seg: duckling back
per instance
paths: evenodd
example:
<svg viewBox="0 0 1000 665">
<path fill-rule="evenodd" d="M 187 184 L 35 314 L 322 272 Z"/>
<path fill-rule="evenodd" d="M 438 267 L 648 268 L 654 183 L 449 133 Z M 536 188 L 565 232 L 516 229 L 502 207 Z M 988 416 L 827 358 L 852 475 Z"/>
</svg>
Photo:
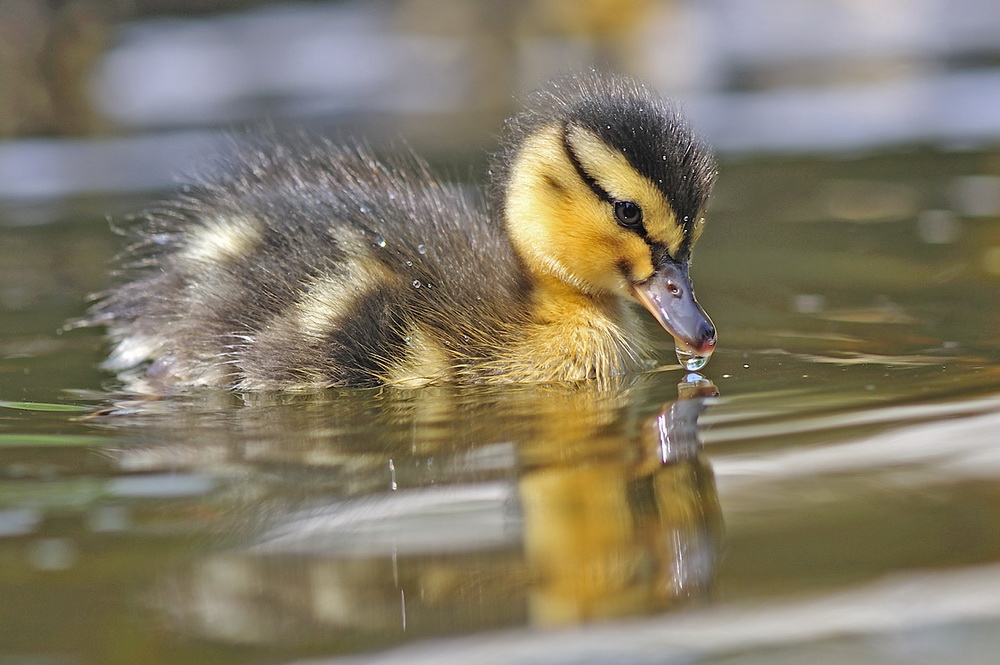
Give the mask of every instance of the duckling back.
<svg viewBox="0 0 1000 665">
<path fill-rule="evenodd" d="M 381 163 L 364 149 L 337 147 L 327 142 L 258 138 L 232 152 L 215 175 L 134 220 L 127 231 L 133 240 L 126 252 L 125 280 L 96 304 L 86 322 L 107 324 L 114 346 L 106 367 L 125 371 L 151 361 L 146 377 L 169 384 L 222 386 L 244 390 L 312 388 L 449 380 L 495 361 L 525 326 L 529 286 L 505 232 L 491 223 L 482 209 L 461 189 L 436 183 L 425 164 L 412 156 Z"/>
</svg>

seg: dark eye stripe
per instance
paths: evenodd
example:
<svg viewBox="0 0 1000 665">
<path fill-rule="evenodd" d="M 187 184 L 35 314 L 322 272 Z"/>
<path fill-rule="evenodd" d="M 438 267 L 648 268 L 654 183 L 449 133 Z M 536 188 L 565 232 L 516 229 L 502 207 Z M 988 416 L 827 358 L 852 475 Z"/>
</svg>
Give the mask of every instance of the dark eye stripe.
<svg viewBox="0 0 1000 665">
<path fill-rule="evenodd" d="M 654 266 L 659 266 L 661 263 L 669 258 L 673 258 L 676 260 L 677 257 L 671 257 L 666 246 L 661 243 L 651 242 L 649 244 L 651 252 L 651 259 Z"/>
<path fill-rule="evenodd" d="M 562 141 L 563 148 L 574 169 L 582 181 L 586 183 L 593 193 L 600 199 L 614 206 L 617 201 L 610 196 L 583 167 L 568 140 L 568 132 L 569 128 L 568 124 L 563 126 Z M 652 249 L 654 254 L 659 254 L 662 246 L 650 238 L 644 224 L 640 223 L 637 227 L 628 227 L 649 245 Z M 662 253 L 666 255 L 665 248 Z"/>
<path fill-rule="evenodd" d="M 564 125 L 562 133 L 562 142 L 564 150 L 571 163 L 581 180 L 585 182 L 595 195 L 602 200 L 610 204 L 614 202 L 612 198 L 607 191 L 602 188 L 590 174 L 586 172 L 572 148 L 568 139 L 568 125 Z"/>
</svg>

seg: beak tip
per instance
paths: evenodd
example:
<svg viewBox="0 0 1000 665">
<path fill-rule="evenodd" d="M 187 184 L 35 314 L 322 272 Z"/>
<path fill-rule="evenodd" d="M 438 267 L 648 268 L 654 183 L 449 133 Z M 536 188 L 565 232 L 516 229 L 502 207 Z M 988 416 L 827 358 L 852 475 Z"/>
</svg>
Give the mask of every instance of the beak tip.
<svg viewBox="0 0 1000 665">
<path fill-rule="evenodd" d="M 700 350 L 704 352 L 710 353 L 714 351 L 717 342 L 716 329 L 709 324 L 709 328 L 705 330 L 701 336 L 701 343 Z"/>
<path fill-rule="evenodd" d="M 710 321 L 706 318 L 704 328 L 690 339 L 683 340 L 683 344 L 699 355 L 708 357 L 714 352 L 717 342 L 717 337 L 716 330 Z"/>
<path fill-rule="evenodd" d="M 714 337 L 709 339 L 702 338 L 697 340 L 683 339 L 675 338 L 676 345 L 700 356 L 710 356 L 716 349 L 717 340 Z"/>
</svg>

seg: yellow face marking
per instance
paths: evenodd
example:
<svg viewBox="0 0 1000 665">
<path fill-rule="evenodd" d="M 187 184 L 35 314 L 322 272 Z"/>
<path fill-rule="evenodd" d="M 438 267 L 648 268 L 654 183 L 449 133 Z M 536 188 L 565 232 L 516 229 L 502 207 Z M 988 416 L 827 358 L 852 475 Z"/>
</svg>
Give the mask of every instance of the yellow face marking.
<svg viewBox="0 0 1000 665">
<path fill-rule="evenodd" d="M 644 176 L 638 173 L 622 153 L 607 146 L 599 137 L 587 130 L 579 127 L 569 127 L 567 135 L 567 141 L 583 167 L 614 200 L 634 202 L 642 208 L 644 225 L 650 239 L 663 244 L 672 256 L 678 252 L 685 238 L 684 231 L 669 203 L 658 188 Z"/>
<path fill-rule="evenodd" d="M 527 138 L 512 169 L 507 200 L 507 223 L 510 233 L 529 261 L 538 272 L 550 272 L 571 282 L 573 278 L 556 256 L 559 252 L 549 251 L 558 240 L 546 219 L 547 215 L 558 213 L 573 201 L 579 199 L 581 192 L 571 164 L 565 162 L 556 127 Z"/>
<path fill-rule="evenodd" d="M 507 222 L 509 233 L 531 271 L 537 275 L 554 277 L 583 293 L 628 295 L 630 286 L 626 277 L 637 282 L 647 278 L 654 272 L 649 244 L 634 232 L 623 228 L 616 222 L 612 205 L 598 197 L 581 178 L 566 152 L 561 127 L 553 126 L 543 129 L 525 140 L 512 168 L 507 199 Z M 597 136 L 583 129 L 572 128 L 567 139 L 578 160 L 589 175 L 614 198 L 634 202 L 641 206 L 649 239 L 662 243 L 672 252 L 677 251 L 684 239 L 683 229 L 677 224 L 672 210 L 656 187 L 632 168 L 624 157 L 604 144 Z"/>
<path fill-rule="evenodd" d="M 203 226 L 193 232 L 181 254 L 185 259 L 196 262 L 214 264 L 221 263 L 248 255 L 259 245 L 263 238 L 259 224 L 250 217 L 219 217 L 205 221 Z"/>
</svg>

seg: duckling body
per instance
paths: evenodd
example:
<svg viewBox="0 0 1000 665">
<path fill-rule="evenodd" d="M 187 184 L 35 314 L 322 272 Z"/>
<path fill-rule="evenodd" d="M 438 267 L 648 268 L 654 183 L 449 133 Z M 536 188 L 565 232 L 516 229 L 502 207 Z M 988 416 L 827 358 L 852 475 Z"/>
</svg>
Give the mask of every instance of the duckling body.
<svg viewBox="0 0 1000 665">
<path fill-rule="evenodd" d="M 243 390 L 298 389 L 396 384 L 563 381 L 613 376 L 642 370 L 651 357 L 640 320 L 627 301 L 637 299 L 689 347 L 711 353 L 715 332 L 694 299 L 685 269 L 715 172 L 709 152 L 668 105 L 630 78 L 591 74 L 554 81 L 507 124 L 503 144 L 492 165 L 489 204 L 482 207 L 475 195 L 435 180 L 424 163 L 412 155 L 381 162 L 366 150 L 303 137 L 293 141 L 256 137 L 233 151 L 216 174 L 136 219 L 126 257 L 125 281 L 94 304 L 86 323 L 107 325 L 113 346 L 106 367 L 179 387 L 206 385 Z M 682 300 L 680 331 L 650 298 Z M 673 281 L 669 287 L 659 267 L 669 265 Z"/>
</svg>

